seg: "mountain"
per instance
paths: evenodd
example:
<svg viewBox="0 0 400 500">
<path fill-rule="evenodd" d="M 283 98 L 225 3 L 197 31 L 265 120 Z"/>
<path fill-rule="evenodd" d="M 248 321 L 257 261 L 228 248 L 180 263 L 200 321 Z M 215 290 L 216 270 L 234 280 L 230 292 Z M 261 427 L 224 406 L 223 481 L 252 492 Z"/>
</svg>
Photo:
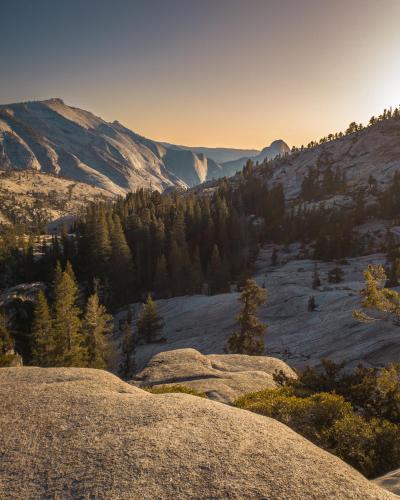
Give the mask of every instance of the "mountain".
<svg viewBox="0 0 400 500">
<path fill-rule="evenodd" d="M 308 173 L 311 166 L 322 175 L 329 168 L 333 171 L 338 170 L 344 174 L 347 185 L 347 193 L 352 192 L 355 188 L 368 187 L 370 175 L 376 179 L 378 189 L 389 183 L 393 178 L 394 173 L 400 170 L 400 119 L 394 118 L 381 121 L 371 126 L 366 127 L 359 131 L 345 135 L 340 138 L 323 143 L 311 148 L 300 150 L 277 160 L 271 164 L 270 183 L 282 183 L 287 198 L 294 198 L 299 196 L 303 179 Z"/>
<path fill-rule="evenodd" d="M 223 163 L 233 161 L 244 157 L 249 158 L 258 155 L 261 151 L 254 149 L 239 149 L 235 148 L 213 147 L 215 148 L 198 146 L 193 147 L 189 146 L 181 146 L 183 145 L 176 146 L 166 143 L 162 143 L 169 147 L 173 147 L 181 149 L 188 150 L 192 151 L 197 154 L 202 154 L 213 160 L 217 163 Z"/>
<path fill-rule="evenodd" d="M 164 163 L 168 171 L 172 173 L 189 187 L 195 186 L 207 180 L 216 179 L 224 176 L 223 168 L 213 160 L 209 158 L 202 153 L 196 153 L 190 150 L 181 149 L 170 146 L 167 150 L 163 158 Z"/>
<path fill-rule="evenodd" d="M 164 499 L 214 498 L 223 499 L 257 498 L 302 500 L 306 499 L 377 500 L 398 498 L 368 480 L 340 459 L 324 451 L 276 420 L 206 399 L 186 394 L 167 394 L 155 395 L 123 382 L 115 376 L 102 370 L 75 368 L 49 368 L 19 367 L 0 369 L 0 395 L 2 406 L 0 414 L 0 480 L 3 499 L 51 498 Z"/>
<path fill-rule="evenodd" d="M 270 161 L 268 165 L 260 164 L 256 170 L 260 180 L 267 180 L 269 185 L 282 184 L 286 199 L 300 202 L 304 201 L 299 198 L 303 181 L 312 168 L 317 180 L 321 181 L 325 172 L 329 169 L 333 172 L 338 171 L 343 175 L 346 181 L 346 195 L 352 194 L 360 188 L 368 188 L 371 177 L 375 180 L 378 191 L 388 185 L 393 178 L 394 174 L 400 170 L 400 120 L 397 116 L 390 119 L 384 119 L 351 133 L 343 134 L 332 140 L 327 140 L 313 146 L 288 152 L 283 141 L 274 141 L 281 144 L 284 154 Z M 221 165 L 225 174 L 230 177 L 233 184 L 239 181 L 240 177 L 234 176 L 234 169 L 241 170 L 246 160 L 244 157 L 240 162 L 229 162 Z M 207 193 L 217 185 L 217 181 L 208 183 L 205 187 Z M 254 157 L 251 161 L 261 160 L 263 153 Z M 334 203 L 339 202 L 338 196 L 334 195 Z M 200 186 L 195 191 L 200 192 L 204 188 Z"/>
<path fill-rule="evenodd" d="M 167 146 L 138 135 L 116 121 L 109 123 L 87 111 L 68 106 L 60 98 L 4 105 L 0 105 L 0 167 L 16 170 L 34 170 L 93 185 L 115 194 L 122 194 L 140 187 L 152 187 L 160 191 L 168 187 L 182 187 L 193 186 L 206 180 L 223 176 L 221 167 L 202 153 L 197 154 L 192 151 L 172 146 Z"/>
<path fill-rule="evenodd" d="M 271 160 L 278 156 L 282 156 L 290 152 L 290 148 L 283 140 L 279 139 L 274 141 L 268 146 L 263 149 L 255 155 L 245 155 L 240 158 L 222 163 L 222 167 L 225 175 L 228 176 L 234 175 L 238 170 L 239 172 L 250 158 L 254 163 L 258 162 L 260 163 L 266 159 Z"/>
</svg>

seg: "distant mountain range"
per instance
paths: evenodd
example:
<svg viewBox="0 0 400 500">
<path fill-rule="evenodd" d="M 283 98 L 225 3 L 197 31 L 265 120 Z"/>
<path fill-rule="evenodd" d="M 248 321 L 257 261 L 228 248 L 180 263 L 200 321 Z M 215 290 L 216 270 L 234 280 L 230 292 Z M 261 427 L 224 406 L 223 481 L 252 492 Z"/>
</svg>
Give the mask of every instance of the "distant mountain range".
<svg viewBox="0 0 400 500">
<path fill-rule="evenodd" d="M 285 154 L 290 152 L 290 147 L 282 140 L 276 140 L 271 143 L 271 145 L 266 147 L 261 151 L 254 155 L 245 155 L 239 158 L 223 163 L 224 174 L 227 176 L 232 176 L 238 171 L 242 169 L 247 160 L 250 159 L 254 162 L 261 162 L 265 159 L 271 160 L 279 156 L 285 155 Z"/>
<path fill-rule="evenodd" d="M 231 175 L 242 168 L 248 157 L 263 159 L 267 156 L 271 158 L 280 153 L 286 151 L 287 145 L 282 141 L 276 141 L 262 151 L 178 146 L 153 141 L 133 132 L 116 121 L 109 123 L 87 111 L 66 105 L 61 99 L 55 98 L 49 100 L 0 105 L 0 167 L 15 170 L 34 170 L 89 184 L 115 194 L 122 194 L 140 187 L 151 187 L 161 191 L 166 188 L 177 187 L 185 188 L 197 185 L 205 181 Z"/>
<path fill-rule="evenodd" d="M 178 146 L 166 143 L 162 143 L 168 147 L 177 148 L 192 151 L 197 154 L 202 154 L 213 160 L 217 163 L 221 164 L 232 161 L 244 158 L 249 158 L 258 155 L 261 151 L 254 149 L 241 149 L 221 147 L 214 147 L 214 148 L 198 146 L 184 146 L 180 145 Z"/>
</svg>

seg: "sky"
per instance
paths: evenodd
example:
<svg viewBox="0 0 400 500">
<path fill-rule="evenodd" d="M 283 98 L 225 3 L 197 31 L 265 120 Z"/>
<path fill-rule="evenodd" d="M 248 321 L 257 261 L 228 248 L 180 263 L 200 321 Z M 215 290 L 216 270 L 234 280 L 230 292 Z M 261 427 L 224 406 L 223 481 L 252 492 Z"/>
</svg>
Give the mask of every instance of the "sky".
<svg viewBox="0 0 400 500">
<path fill-rule="evenodd" d="M 279 137 L 292 145 L 299 145 L 346 128 L 350 121 L 364 122 L 387 107 L 400 105 L 400 0 L 11 0 L 0 0 L 0 104 L 60 96 L 67 104 L 86 109 L 109 121 L 117 120 L 135 131 L 152 139 L 194 146 L 219 146 L 260 149 Z"/>
</svg>

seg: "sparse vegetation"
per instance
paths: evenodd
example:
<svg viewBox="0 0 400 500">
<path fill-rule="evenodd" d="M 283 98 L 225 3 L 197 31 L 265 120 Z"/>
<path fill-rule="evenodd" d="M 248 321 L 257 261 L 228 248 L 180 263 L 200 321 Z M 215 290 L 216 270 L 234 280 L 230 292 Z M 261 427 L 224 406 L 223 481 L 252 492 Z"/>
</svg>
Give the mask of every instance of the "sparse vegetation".
<svg viewBox="0 0 400 500">
<path fill-rule="evenodd" d="M 183 385 L 163 385 L 165 386 L 149 387 L 143 387 L 141 388 L 153 394 L 159 394 L 180 393 L 187 394 L 203 398 L 207 398 L 207 396 L 204 392 L 198 391 L 187 386 Z"/>
<path fill-rule="evenodd" d="M 280 373 L 275 378 L 280 385 L 278 389 L 270 389 L 245 395 L 235 402 L 236 406 L 279 420 L 318 445 L 343 459 L 369 477 L 374 477 L 400 466 L 400 365 L 392 365 L 380 370 L 360 366 L 350 373 L 343 371 L 344 365 L 324 360 L 322 372 L 310 367 L 299 372 L 298 379 L 291 379 Z"/>
</svg>

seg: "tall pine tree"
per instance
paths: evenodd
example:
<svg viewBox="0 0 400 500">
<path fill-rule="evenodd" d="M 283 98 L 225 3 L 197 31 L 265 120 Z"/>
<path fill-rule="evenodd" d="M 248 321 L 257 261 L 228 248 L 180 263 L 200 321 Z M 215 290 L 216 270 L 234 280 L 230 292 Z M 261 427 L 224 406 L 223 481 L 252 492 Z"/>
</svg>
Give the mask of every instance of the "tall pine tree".
<svg viewBox="0 0 400 500">
<path fill-rule="evenodd" d="M 34 310 L 34 318 L 32 328 L 32 361 L 34 365 L 46 367 L 56 365 L 56 344 L 54 334 L 53 325 L 46 297 L 43 291 L 40 290 L 36 298 Z"/>
<path fill-rule="evenodd" d="M 56 280 L 54 286 L 54 331 L 56 347 L 55 350 L 55 366 L 85 366 L 87 357 L 87 350 L 85 344 L 85 340 L 81 330 L 80 311 L 77 305 L 78 289 L 76 282 L 67 271 L 60 273 L 58 269 L 56 272 Z"/>
<path fill-rule="evenodd" d="M 264 335 L 267 327 L 256 318 L 255 314 L 258 308 L 266 302 L 267 296 L 266 290 L 261 287 L 253 280 L 247 280 L 247 281 L 239 299 L 242 304 L 242 309 L 237 318 L 240 327 L 238 331 L 232 334 L 228 341 L 227 350 L 230 353 L 238 353 L 250 355 L 263 355 L 265 347 L 264 344 Z"/>
<path fill-rule="evenodd" d="M 111 324 L 112 316 L 107 313 L 105 308 L 99 301 L 97 294 L 95 293 L 89 297 L 82 323 L 82 329 L 86 338 L 87 350 L 87 367 L 105 369 L 107 367 L 111 353 L 111 347 L 107 335 L 111 330 Z"/>
<path fill-rule="evenodd" d="M 145 339 L 145 341 L 149 343 L 157 339 L 157 337 L 163 329 L 164 325 L 163 318 L 158 314 L 157 305 L 149 294 L 145 303 L 142 308 L 137 321 L 137 329 L 139 337 Z"/>
</svg>

